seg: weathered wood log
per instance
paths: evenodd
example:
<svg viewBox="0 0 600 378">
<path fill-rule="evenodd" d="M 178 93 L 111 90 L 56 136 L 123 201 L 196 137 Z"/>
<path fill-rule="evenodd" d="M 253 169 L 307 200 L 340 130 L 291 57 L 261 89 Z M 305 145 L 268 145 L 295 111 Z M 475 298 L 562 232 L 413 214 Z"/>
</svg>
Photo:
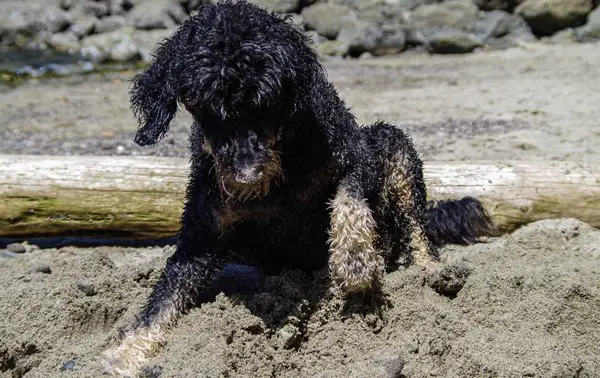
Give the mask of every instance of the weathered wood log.
<svg viewBox="0 0 600 378">
<path fill-rule="evenodd" d="M 0 237 L 23 237 L 61 235 L 96 235 L 116 237 L 153 238 L 172 236 L 178 229 L 189 165 L 185 159 L 173 158 L 143 157 L 75 156 L 69 157 L 0 155 Z M 458 198 L 470 195 L 481 199 L 503 231 L 508 232 L 524 224 L 537 220 L 562 217 L 574 217 L 600 228 L 600 167 L 569 162 L 439 162 L 425 163 L 425 178 L 430 199 Z"/>
</svg>

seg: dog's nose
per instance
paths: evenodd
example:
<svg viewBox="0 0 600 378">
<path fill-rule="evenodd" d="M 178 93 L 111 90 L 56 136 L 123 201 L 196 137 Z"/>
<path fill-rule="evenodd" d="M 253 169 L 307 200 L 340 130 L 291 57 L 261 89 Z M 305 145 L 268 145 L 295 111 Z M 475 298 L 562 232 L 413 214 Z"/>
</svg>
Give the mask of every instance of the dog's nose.
<svg viewBox="0 0 600 378">
<path fill-rule="evenodd" d="M 258 181 L 262 178 L 263 174 L 262 169 L 262 165 L 258 166 L 248 167 L 243 168 L 237 172 L 236 172 L 235 176 L 235 180 L 239 183 L 244 184 L 249 184 L 254 183 Z"/>
</svg>

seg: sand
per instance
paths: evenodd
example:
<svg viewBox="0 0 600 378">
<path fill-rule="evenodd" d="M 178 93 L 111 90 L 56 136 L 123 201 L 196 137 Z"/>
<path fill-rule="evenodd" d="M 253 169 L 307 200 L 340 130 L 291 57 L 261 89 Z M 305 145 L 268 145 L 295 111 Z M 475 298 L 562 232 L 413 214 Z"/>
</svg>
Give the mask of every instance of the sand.
<svg viewBox="0 0 600 378">
<path fill-rule="evenodd" d="M 264 280 L 253 293 L 233 294 L 232 286 L 248 286 L 240 267 L 232 267 L 224 292 L 184 316 L 143 374 L 150 377 L 600 377 L 600 231 L 572 218 L 535 222 L 512 233 L 468 247 L 448 246 L 441 251 L 444 262 L 465 265 L 473 270 L 465 286 L 454 298 L 440 295 L 426 285 L 424 273 L 413 267 L 385 275 L 382 298 L 363 297 L 346 300 L 324 284 L 324 271 L 312 277 L 290 270 Z M 599 45 L 553 46 L 533 45 L 523 48 L 461 56 L 406 55 L 371 60 L 327 62 L 329 74 L 362 123 L 380 118 L 394 121 L 410 130 L 424 159 L 569 160 L 598 164 L 600 143 L 600 96 Z M 102 375 L 98 362 L 102 351 L 117 344 L 119 329 L 129 323 L 142 305 L 173 247 L 101 247 L 89 248 L 69 247 L 35 250 L 19 255 L 0 252 L 0 377 L 94 377 Z M 181 114 L 167 139 L 158 150 L 136 148 L 128 141 L 135 126 L 126 104 L 128 73 L 55 80 L 44 80 L 0 89 L 0 153 L 65 153 L 186 155 L 184 135 L 190 118 Z"/>
</svg>

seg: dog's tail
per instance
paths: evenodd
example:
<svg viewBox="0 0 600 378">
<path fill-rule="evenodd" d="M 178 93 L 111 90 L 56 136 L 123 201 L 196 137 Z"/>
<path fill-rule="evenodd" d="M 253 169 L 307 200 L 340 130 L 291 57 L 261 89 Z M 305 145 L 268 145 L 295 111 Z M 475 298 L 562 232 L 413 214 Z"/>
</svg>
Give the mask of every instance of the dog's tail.
<svg viewBox="0 0 600 378">
<path fill-rule="evenodd" d="M 439 246 L 449 243 L 467 245 L 476 242 L 480 236 L 490 236 L 497 235 L 498 231 L 491 218 L 480 201 L 472 197 L 465 197 L 459 200 L 428 201 L 426 214 L 427 222 L 426 233 L 429 239 L 434 245 Z"/>
</svg>

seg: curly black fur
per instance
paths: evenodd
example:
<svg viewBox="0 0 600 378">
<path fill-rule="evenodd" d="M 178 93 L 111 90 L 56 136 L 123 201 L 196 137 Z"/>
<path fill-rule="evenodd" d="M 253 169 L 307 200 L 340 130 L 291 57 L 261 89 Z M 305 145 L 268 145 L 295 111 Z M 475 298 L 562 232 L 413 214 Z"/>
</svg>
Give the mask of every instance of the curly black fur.
<svg viewBox="0 0 600 378">
<path fill-rule="evenodd" d="M 389 265 L 414 245 L 414 237 L 422 229 L 435 245 L 444 242 L 471 242 L 489 226 L 489 219 L 475 198 L 443 203 L 428 210 L 421 162 L 409 138 L 395 127 L 381 122 L 361 129 L 332 86 L 304 36 L 287 22 L 248 3 L 224 1 L 215 6 L 205 6 L 195 15 L 186 20 L 173 36 L 161 45 L 151 66 L 135 78 L 131 89 L 131 102 L 140 124 L 135 140 L 142 145 L 155 144 L 166 132 L 180 102 L 193 116 L 195 121 L 191 130 L 191 172 L 177 246 L 128 339 L 109 358 L 109 366 L 122 366 L 113 370 L 125 374 L 138 368 L 142 358 L 153 350 L 149 341 L 161 342 L 161 329 L 175 322 L 179 315 L 194 304 L 227 263 L 259 265 L 267 273 L 276 273 L 285 268 L 313 271 L 326 266 L 328 259 L 328 231 L 331 227 L 331 209 L 328 204 L 336 194 L 345 193 L 344 201 L 366 206 L 375 223 L 373 243 Z M 348 270 L 363 269 L 359 264 L 353 267 L 353 250 L 348 250 Z M 434 256 L 425 237 L 420 245 Z"/>
</svg>

